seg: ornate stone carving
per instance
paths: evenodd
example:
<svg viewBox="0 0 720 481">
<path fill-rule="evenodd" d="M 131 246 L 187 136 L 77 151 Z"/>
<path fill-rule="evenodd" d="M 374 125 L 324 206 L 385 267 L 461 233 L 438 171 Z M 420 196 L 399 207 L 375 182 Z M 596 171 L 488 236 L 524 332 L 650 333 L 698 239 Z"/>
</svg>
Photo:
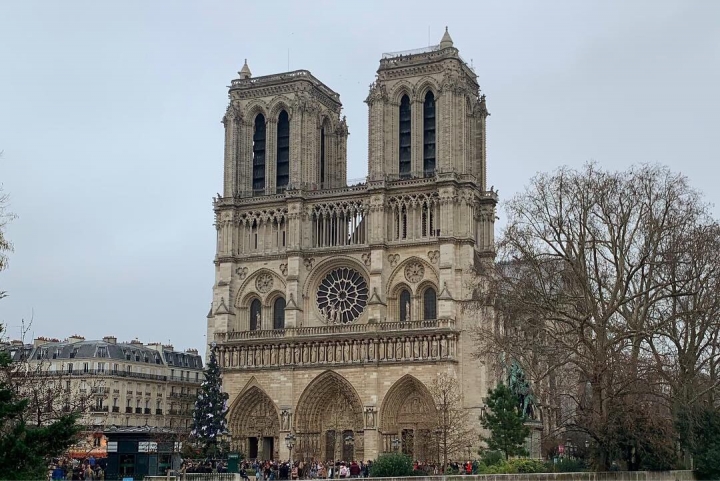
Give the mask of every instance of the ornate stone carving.
<svg viewBox="0 0 720 481">
<path fill-rule="evenodd" d="M 368 287 L 365 278 L 353 268 L 338 268 L 328 273 L 321 282 L 316 297 L 317 306 L 327 324 L 347 324 L 356 320 L 364 311 L 368 301 Z"/>
<path fill-rule="evenodd" d="M 261 273 L 257 278 L 255 283 L 257 291 L 264 294 L 268 292 L 272 289 L 274 282 L 273 276 L 268 273 Z"/>
<path fill-rule="evenodd" d="M 248 271 L 249 270 L 245 267 L 238 267 L 235 271 L 236 275 L 237 275 L 239 280 L 244 280 L 247 275 Z"/>
<path fill-rule="evenodd" d="M 283 275 L 283 276 L 287 276 L 287 264 L 283 263 L 279 265 L 279 268 L 280 270 Z"/>
<path fill-rule="evenodd" d="M 399 261 L 400 257 L 400 255 L 399 254 L 392 254 L 388 256 L 388 260 L 391 266 L 392 267 L 398 266 L 397 265 Z"/>
<path fill-rule="evenodd" d="M 303 261 L 307 271 L 313 270 L 311 269 L 314 267 L 315 259 L 313 258 L 307 258 Z"/>
<path fill-rule="evenodd" d="M 423 279 L 425 272 L 424 266 L 419 262 L 412 262 L 406 266 L 405 271 L 405 277 L 409 283 L 418 283 Z"/>
<path fill-rule="evenodd" d="M 436 264 L 438 262 L 440 253 L 438 249 L 433 251 L 429 251 L 427 254 L 429 260 L 432 264 Z"/>
<path fill-rule="evenodd" d="M 361 256 L 362 259 L 364 264 L 369 267 L 371 266 L 371 253 L 363 253 Z"/>
</svg>

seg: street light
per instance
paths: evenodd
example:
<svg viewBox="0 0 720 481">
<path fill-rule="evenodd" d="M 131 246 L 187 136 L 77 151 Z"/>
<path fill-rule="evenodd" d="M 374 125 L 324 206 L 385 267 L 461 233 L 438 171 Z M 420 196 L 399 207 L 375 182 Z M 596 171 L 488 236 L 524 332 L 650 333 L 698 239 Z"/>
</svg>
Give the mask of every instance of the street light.
<svg viewBox="0 0 720 481">
<path fill-rule="evenodd" d="M 471 453 L 472 445 L 468 444 L 466 447 L 468 455 L 468 461 L 471 461 Z"/>
<path fill-rule="evenodd" d="M 295 445 L 295 443 L 296 439 L 294 434 L 290 433 L 285 437 L 285 440 L 286 446 L 289 450 L 289 462 L 292 463 L 292 451 Z"/>
</svg>

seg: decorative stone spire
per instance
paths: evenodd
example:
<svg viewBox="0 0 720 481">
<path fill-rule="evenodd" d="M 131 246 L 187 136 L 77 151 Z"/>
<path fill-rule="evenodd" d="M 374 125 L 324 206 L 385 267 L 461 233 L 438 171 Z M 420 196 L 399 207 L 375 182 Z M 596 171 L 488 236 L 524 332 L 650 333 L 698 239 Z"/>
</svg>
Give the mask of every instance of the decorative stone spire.
<svg viewBox="0 0 720 481">
<path fill-rule="evenodd" d="M 247 59 L 245 59 L 245 61 L 241 71 L 237 72 L 239 73 L 239 78 L 242 79 L 248 79 L 252 76 L 251 72 L 247 63 Z"/>
<path fill-rule="evenodd" d="M 439 45 L 441 49 L 449 48 L 453 46 L 453 41 L 449 34 L 447 25 L 445 31 L 445 32 L 441 40 Z"/>
</svg>

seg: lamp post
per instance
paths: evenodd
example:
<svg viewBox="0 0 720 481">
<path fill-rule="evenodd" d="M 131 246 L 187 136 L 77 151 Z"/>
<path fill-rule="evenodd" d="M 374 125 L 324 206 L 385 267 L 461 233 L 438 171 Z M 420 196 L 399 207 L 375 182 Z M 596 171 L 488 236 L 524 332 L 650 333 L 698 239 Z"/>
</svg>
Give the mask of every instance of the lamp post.
<svg viewBox="0 0 720 481">
<path fill-rule="evenodd" d="M 443 432 L 441 428 L 436 428 L 434 431 L 435 436 L 436 440 L 437 456 L 437 462 L 439 466 L 441 458 L 440 447 L 440 437 L 442 433 Z"/>
<path fill-rule="evenodd" d="M 285 437 L 286 448 L 287 447 L 289 451 L 289 461 L 292 465 L 292 451 L 295 445 L 295 443 L 296 439 L 294 434 L 290 433 Z"/>
<path fill-rule="evenodd" d="M 468 461 L 471 461 L 470 455 L 471 457 L 471 451 L 472 447 L 469 443 L 466 447 L 467 451 L 467 457 Z"/>
</svg>

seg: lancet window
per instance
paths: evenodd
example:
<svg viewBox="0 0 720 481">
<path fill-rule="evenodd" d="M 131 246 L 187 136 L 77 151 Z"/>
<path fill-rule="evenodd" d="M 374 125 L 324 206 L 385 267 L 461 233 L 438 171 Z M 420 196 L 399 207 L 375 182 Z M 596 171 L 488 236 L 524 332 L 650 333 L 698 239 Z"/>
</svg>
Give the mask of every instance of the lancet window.
<svg viewBox="0 0 720 481">
<path fill-rule="evenodd" d="M 326 179 L 326 162 L 325 135 L 325 129 L 323 126 L 320 133 L 320 180 L 322 188 L 327 188 Z"/>
<path fill-rule="evenodd" d="M 283 109 L 279 116 L 277 126 L 277 153 L 276 157 L 277 161 L 276 178 L 276 188 L 278 192 L 285 191 L 289 182 L 289 165 L 290 143 L 290 125 L 288 113 Z"/>
<path fill-rule="evenodd" d="M 265 118 L 262 114 L 258 114 L 255 118 L 253 141 L 253 168 L 252 187 L 254 195 L 263 195 L 265 187 L 265 171 L 266 125 Z"/>
<path fill-rule="evenodd" d="M 432 320 L 437 319 L 437 295 L 435 289 L 431 287 L 427 287 L 423 293 L 423 320 Z"/>
<path fill-rule="evenodd" d="M 408 289 L 403 289 L 400 293 L 398 301 L 399 301 L 399 319 L 401 322 L 410 321 L 412 313 L 411 300 L 411 295 Z"/>
<path fill-rule="evenodd" d="M 400 178 L 409 178 L 411 175 L 411 107 L 408 95 L 403 95 L 399 108 L 399 174 Z"/>
<path fill-rule="evenodd" d="M 436 127 L 435 104 L 435 98 L 432 92 L 428 91 L 425 97 L 423 108 L 423 169 L 425 177 L 434 175 L 436 167 Z"/>
<path fill-rule="evenodd" d="M 284 329 L 285 325 L 285 311 L 286 303 L 284 297 L 278 297 L 275 301 L 273 305 L 273 329 Z"/>
<path fill-rule="evenodd" d="M 261 303 L 259 299 L 254 299 L 251 303 L 249 312 L 250 316 L 249 323 L 249 330 L 257 330 L 261 329 L 262 311 L 262 307 Z"/>
<path fill-rule="evenodd" d="M 315 205 L 310 208 L 312 234 L 312 247 L 319 247 L 357 245 L 365 244 L 367 237 L 367 228 L 365 220 L 366 208 L 362 202 L 350 201 Z"/>
</svg>

